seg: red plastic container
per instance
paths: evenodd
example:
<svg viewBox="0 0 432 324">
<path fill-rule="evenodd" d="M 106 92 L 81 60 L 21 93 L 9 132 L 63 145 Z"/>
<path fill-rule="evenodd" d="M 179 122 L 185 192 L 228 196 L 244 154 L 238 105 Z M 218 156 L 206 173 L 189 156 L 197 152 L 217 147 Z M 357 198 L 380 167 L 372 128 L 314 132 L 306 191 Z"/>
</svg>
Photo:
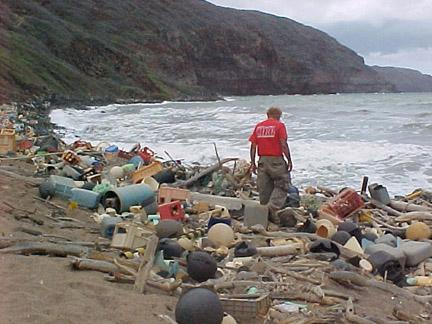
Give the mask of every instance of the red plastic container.
<svg viewBox="0 0 432 324">
<path fill-rule="evenodd" d="M 166 220 L 171 219 L 169 220 L 183 221 L 185 217 L 185 212 L 183 206 L 180 201 L 173 201 L 171 202 L 159 205 L 158 210 L 160 217 L 161 220 Z"/>
<path fill-rule="evenodd" d="M 146 147 L 145 147 L 137 153 L 142 158 L 145 163 L 150 163 L 155 154 L 150 148 Z"/>
<path fill-rule="evenodd" d="M 321 206 L 318 211 L 320 218 L 324 219 L 328 219 L 336 224 L 343 222 L 343 219 L 355 212 L 364 207 L 364 203 L 362 198 L 354 189 L 347 188 L 340 193 L 336 196 Z"/>
</svg>

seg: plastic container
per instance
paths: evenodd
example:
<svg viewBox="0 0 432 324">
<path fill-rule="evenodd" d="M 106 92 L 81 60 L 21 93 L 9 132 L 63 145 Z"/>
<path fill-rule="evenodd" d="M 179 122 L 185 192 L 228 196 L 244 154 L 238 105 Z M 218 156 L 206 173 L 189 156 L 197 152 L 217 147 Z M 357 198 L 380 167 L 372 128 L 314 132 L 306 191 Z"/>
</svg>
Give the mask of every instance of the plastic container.
<svg viewBox="0 0 432 324">
<path fill-rule="evenodd" d="M 369 185 L 368 188 L 371 198 L 380 202 L 386 205 L 390 204 L 391 201 L 388 193 L 386 187 L 376 183 Z"/>
<path fill-rule="evenodd" d="M 91 209 L 97 209 L 101 198 L 101 196 L 99 193 L 84 189 L 75 188 L 71 189 L 72 193 L 71 201 L 73 201 L 77 202 L 79 206 L 84 207 Z"/>
<path fill-rule="evenodd" d="M 420 263 L 428 258 L 432 257 L 432 244 L 428 242 L 406 241 L 402 241 L 400 248 L 403 252 L 406 257 L 406 262 L 407 266 L 416 266 Z"/>
<path fill-rule="evenodd" d="M 290 185 L 288 189 L 288 194 L 285 202 L 284 207 L 291 207 L 296 208 L 300 207 L 300 196 L 298 188 L 294 186 Z"/>
<path fill-rule="evenodd" d="M 109 207 L 114 208 L 120 215 L 120 213 L 128 211 L 131 206 L 139 205 L 143 206 L 146 210 L 147 214 L 152 214 L 145 207 L 155 203 L 155 194 L 149 186 L 145 184 L 136 184 L 123 187 L 112 189 L 106 192 L 103 198 L 102 202 L 105 208 Z"/>
<path fill-rule="evenodd" d="M 0 154 L 5 154 L 9 152 L 15 152 L 16 150 L 16 143 L 15 130 L 13 129 L 0 129 Z"/>
<path fill-rule="evenodd" d="M 136 167 L 134 168 L 137 169 L 142 166 L 144 165 L 144 160 L 138 155 L 135 156 L 130 159 L 129 158 L 128 164 L 132 164 Z"/>
<path fill-rule="evenodd" d="M 154 161 L 154 162 L 147 166 L 142 167 L 136 171 L 132 174 L 132 180 L 134 184 L 142 182 L 142 180 L 148 177 L 150 177 L 156 174 L 160 171 L 163 170 L 162 164 L 158 161 Z"/>
<path fill-rule="evenodd" d="M 185 189 L 173 188 L 166 186 L 160 186 L 158 196 L 158 200 L 159 204 L 169 203 L 170 202 L 174 200 L 186 200 L 190 199 L 190 191 Z"/>
<path fill-rule="evenodd" d="M 148 185 L 152 188 L 153 191 L 157 191 L 159 187 L 159 183 L 152 177 L 148 177 L 146 178 L 141 182 Z"/>
<path fill-rule="evenodd" d="M 150 148 L 146 147 L 143 148 L 143 149 L 138 152 L 138 154 L 143 160 L 146 164 L 150 163 L 155 154 Z"/>
<path fill-rule="evenodd" d="M 171 202 L 159 205 L 158 211 L 160 216 L 161 220 L 167 220 L 169 219 L 179 221 L 183 221 L 185 216 L 185 212 L 183 206 L 180 201 L 173 201 Z"/>
<path fill-rule="evenodd" d="M 268 294 L 266 294 L 256 298 L 224 298 L 223 295 L 220 298 L 224 311 L 232 315 L 236 320 L 240 322 L 244 322 L 250 324 L 254 324 L 263 323 L 263 319 L 267 313 L 271 305 L 271 300 Z"/>
<path fill-rule="evenodd" d="M 248 227 L 250 227 L 257 224 L 260 224 L 264 226 L 264 228 L 267 228 L 268 222 L 268 217 L 269 211 L 267 206 L 258 204 L 246 203 L 244 209 L 244 225 Z"/>
<path fill-rule="evenodd" d="M 321 237 L 325 238 L 329 238 L 333 236 L 336 232 L 336 229 L 334 225 L 330 220 L 326 219 L 321 219 L 316 222 L 316 234 Z"/>
<path fill-rule="evenodd" d="M 176 182 L 175 173 L 175 172 L 170 169 L 163 169 L 163 170 L 159 172 L 153 176 L 157 182 L 158 181 L 161 184 L 165 183 L 167 184 Z"/>
<path fill-rule="evenodd" d="M 81 172 L 80 172 L 71 166 L 69 165 L 65 165 L 62 170 L 61 174 L 66 177 L 72 178 L 74 180 L 78 180 L 80 179 L 82 175 Z"/>
<path fill-rule="evenodd" d="M 118 156 L 119 150 L 118 146 L 114 145 L 112 145 L 105 148 L 104 153 L 105 158 L 110 161 L 111 160 L 112 160 Z"/>
<path fill-rule="evenodd" d="M 365 252 L 366 254 L 371 256 L 381 251 L 385 252 L 390 255 L 391 255 L 393 259 L 398 261 L 401 265 L 403 270 L 404 269 L 407 259 L 403 251 L 400 249 L 392 247 L 386 244 L 380 243 L 381 244 L 376 244 L 370 245 L 365 248 Z M 373 265 L 375 263 L 370 260 L 370 259 L 368 260 L 372 262 Z"/>
<path fill-rule="evenodd" d="M 417 277 L 409 278 L 408 277 L 407 282 L 409 285 L 422 286 L 432 286 L 432 277 L 424 276 L 415 276 Z"/>
<path fill-rule="evenodd" d="M 51 175 L 48 180 L 52 186 L 54 190 L 54 195 L 57 196 L 61 197 L 65 199 L 70 199 L 72 196 L 72 189 L 76 188 L 75 182 L 72 179 L 60 176 L 55 175 Z"/>
<path fill-rule="evenodd" d="M 113 235 L 115 230 L 116 224 L 122 221 L 123 220 L 119 217 L 106 217 L 102 219 L 100 231 L 102 236 L 108 238 L 112 238 Z"/>
<path fill-rule="evenodd" d="M 346 188 L 340 193 L 338 195 L 322 205 L 318 210 L 319 217 L 322 219 L 326 219 L 330 220 L 333 224 L 339 224 L 347 217 L 353 213 L 364 207 L 364 203 L 362 198 L 354 189 Z"/>
</svg>

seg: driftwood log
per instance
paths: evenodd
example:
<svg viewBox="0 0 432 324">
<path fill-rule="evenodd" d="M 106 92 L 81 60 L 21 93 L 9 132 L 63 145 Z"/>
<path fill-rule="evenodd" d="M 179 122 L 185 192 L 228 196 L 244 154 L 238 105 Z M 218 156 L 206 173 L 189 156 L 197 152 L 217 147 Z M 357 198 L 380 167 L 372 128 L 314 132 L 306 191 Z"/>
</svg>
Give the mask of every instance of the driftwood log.
<svg viewBox="0 0 432 324">
<path fill-rule="evenodd" d="M 22 242 L 10 247 L 6 248 L 0 250 L 0 254 L 15 254 L 32 255 L 30 254 L 48 255 L 61 257 L 72 256 L 81 257 L 88 254 L 89 250 L 86 247 L 74 245 L 66 245 L 49 243 L 41 242 Z"/>
<path fill-rule="evenodd" d="M 368 279 L 356 273 L 348 271 L 334 271 L 329 274 L 329 278 L 342 283 L 348 283 L 356 285 L 362 287 L 374 287 L 400 297 L 412 299 L 425 304 L 432 302 L 432 295 L 422 296 L 416 295 L 405 289 L 401 288 L 389 283 L 383 282 L 373 279 Z"/>
<path fill-rule="evenodd" d="M 409 212 L 399 216 L 396 219 L 397 222 L 409 222 L 414 220 L 423 221 L 431 221 L 432 219 L 432 212 L 416 211 L 412 211 L 414 212 Z"/>
<path fill-rule="evenodd" d="M 191 186 L 197 181 L 201 178 L 218 170 L 222 167 L 222 165 L 229 162 L 238 160 L 238 158 L 226 158 L 207 168 L 203 170 L 189 179 L 184 181 L 180 181 L 174 184 L 183 187 L 189 187 Z"/>
<path fill-rule="evenodd" d="M 257 247 L 257 252 L 259 256 L 273 257 L 291 255 L 299 254 L 303 252 L 305 248 L 303 243 L 294 243 L 292 244 L 284 245 L 268 247 Z"/>
<path fill-rule="evenodd" d="M 432 208 L 415 204 L 401 201 L 392 200 L 390 203 L 390 206 L 395 209 L 402 212 L 422 211 L 428 212 L 432 212 Z"/>
<path fill-rule="evenodd" d="M 112 263 L 108 261 L 97 260 L 81 258 L 75 258 L 71 261 L 71 265 L 73 269 L 78 270 L 88 270 L 97 271 L 105 273 L 116 273 L 129 274 L 129 272 L 119 268 L 119 267 Z"/>
<path fill-rule="evenodd" d="M 34 186 L 38 186 L 43 182 L 46 180 L 41 179 L 23 176 L 7 170 L 0 168 L 0 174 L 16 179 L 23 182 L 28 183 Z"/>
</svg>

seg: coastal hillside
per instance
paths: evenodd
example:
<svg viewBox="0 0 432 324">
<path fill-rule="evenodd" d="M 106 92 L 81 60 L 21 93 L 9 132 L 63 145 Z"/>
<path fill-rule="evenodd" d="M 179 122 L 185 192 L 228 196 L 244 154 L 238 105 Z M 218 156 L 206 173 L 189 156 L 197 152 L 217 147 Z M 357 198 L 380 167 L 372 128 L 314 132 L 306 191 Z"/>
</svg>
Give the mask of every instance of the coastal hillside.
<svg viewBox="0 0 432 324">
<path fill-rule="evenodd" d="M 385 79 L 395 85 L 397 91 L 404 92 L 432 92 L 432 75 L 423 74 L 416 70 L 404 68 L 390 67 L 385 67 L 373 66 L 374 69 Z"/>
<path fill-rule="evenodd" d="M 347 92 L 376 92 L 395 91 L 394 87 L 373 69 L 364 64 L 363 58 L 324 33 L 291 20 L 254 11 L 244 11 L 218 7 L 202 0 L 74 0 L 62 1 L 40 0 L 3 0 L 0 4 L 0 101 L 21 100 L 36 96 L 44 96 L 58 102 L 96 102 L 179 99 L 201 99 L 224 95 L 301 94 Z"/>
</svg>

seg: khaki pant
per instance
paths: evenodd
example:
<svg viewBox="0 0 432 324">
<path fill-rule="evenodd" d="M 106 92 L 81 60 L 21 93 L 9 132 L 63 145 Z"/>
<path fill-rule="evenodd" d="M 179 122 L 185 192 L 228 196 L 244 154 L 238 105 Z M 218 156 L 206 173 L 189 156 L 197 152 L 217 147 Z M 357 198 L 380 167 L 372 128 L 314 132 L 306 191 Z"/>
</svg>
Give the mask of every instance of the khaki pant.
<svg viewBox="0 0 432 324">
<path fill-rule="evenodd" d="M 257 174 L 257 184 L 260 200 L 260 204 L 264 205 L 268 205 L 270 213 L 270 220 L 275 223 L 279 223 L 279 222 L 275 215 L 277 211 L 282 208 L 286 200 L 288 193 L 288 189 L 291 183 L 290 173 L 287 169 L 287 165 L 283 157 L 261 156 L 258 161 Z"/>
</svg>

